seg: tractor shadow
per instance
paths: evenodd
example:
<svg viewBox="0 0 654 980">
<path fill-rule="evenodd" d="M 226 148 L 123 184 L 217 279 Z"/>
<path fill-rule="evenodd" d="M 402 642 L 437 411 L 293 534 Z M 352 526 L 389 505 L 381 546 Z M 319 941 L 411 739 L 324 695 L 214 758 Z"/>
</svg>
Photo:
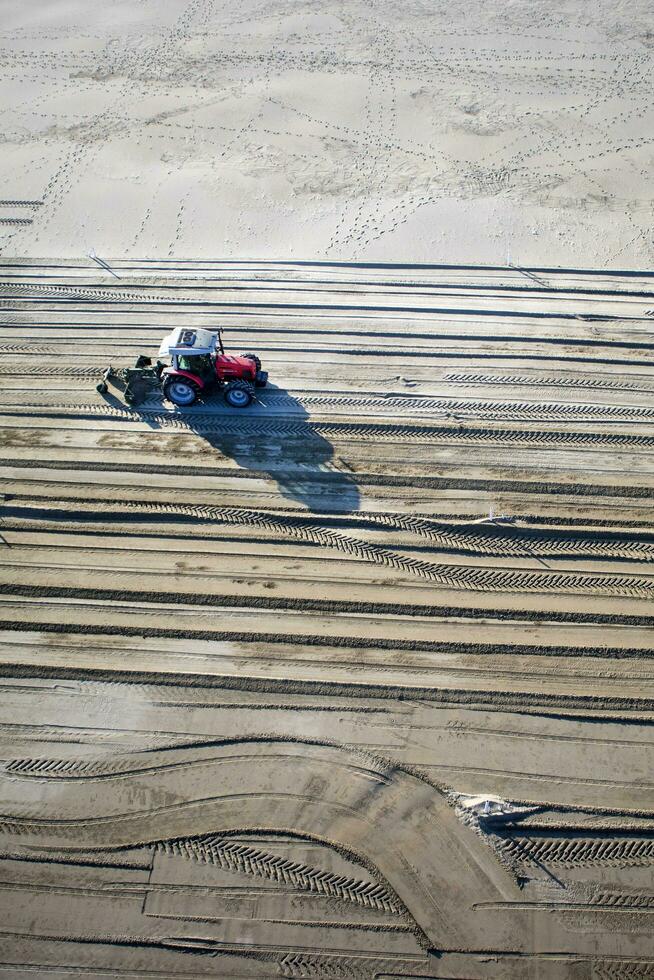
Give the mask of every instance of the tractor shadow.
<svg viewBox="0 0 654 980">
<path fill-rule="evenodd" d="M 227 406 L 219 392 L 189 409 L 177 408 L 189 431 L 202 440 L 210 453 L 233 461 L 245 473 L 232 482 L 236 491 L 239 482 L 243 482 L 243 498 L 252 506 L 274 504 L 274 492 L 251 483 L 246 479 L 274 481 L 278 494 L 310 511 L 346 514 L 359 510 L 360 496 L 356 480 L 344 461 L 335 456 L 333 445 L 311 425 L 307 411 L 300 401 L 285 390 L 271 384 L 257 392 L 257 401 L 246 409 L 234 409 Z M 161 427 L 148 416 L 154 406 L 151 401 L 141 406 L 133 406 L 131 411 L 138 412 L 142 408 L 144 420 L 153 430 Z M 188 456 L 184 449 L 184 433 L 176 433 L 173 438 L 180 451 L 179 462 L 188 465 Z M 201 465 L 200 458 L 194 457 L 195 465 Z"/>
<path fill-rule="evenodd" d="M 350 513 L 359 510 L 360 498 L 358 486 L 347 465 L 335 455 L 333 445 L 311 425 L 308 413 L 300 401 L 283 389 L 270 385 L 257 393 L 257 402 L 245 409 L 232 409 L 225 405 L 220 395 L 209 397 L 202 407 L 204 418 L 198 425 L 194 425 L 192 412 L 185 413 L 185 421 L 210 449 L 234 462 L 251 477 L 274 481 L 280 496 L 301 505 L 311 512 Z M 216 425 L 214 431 L 206 431 L 206 412 L 215 414 Z M 269 494 L 257 494 L 255 488 L 253 496 L 261 497 L 262 503 L 270 505 Z M 219 429 L 221 418 L 226 420 L 225 431 Z"/>
</svg>

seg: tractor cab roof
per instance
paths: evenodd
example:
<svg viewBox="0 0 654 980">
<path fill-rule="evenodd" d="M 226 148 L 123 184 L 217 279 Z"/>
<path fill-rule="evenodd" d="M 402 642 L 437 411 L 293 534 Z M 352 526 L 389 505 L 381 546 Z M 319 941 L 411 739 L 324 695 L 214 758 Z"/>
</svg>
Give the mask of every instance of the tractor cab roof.
<svg viewBox="0 0 654 980">
<path fill-rule="evenodd" d="M 173 331 L 163 338 L 159 351 L 159 357 L 186 354 L 214 354 L 218 341 L 218 333 L 199 328 L 181 328 Z"/>
</svg>

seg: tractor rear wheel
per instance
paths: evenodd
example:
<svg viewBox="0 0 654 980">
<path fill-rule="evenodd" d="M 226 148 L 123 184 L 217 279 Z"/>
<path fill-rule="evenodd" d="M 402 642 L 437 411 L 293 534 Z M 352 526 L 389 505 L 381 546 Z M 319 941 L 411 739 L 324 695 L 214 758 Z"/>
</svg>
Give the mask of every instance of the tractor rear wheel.
<svg viewBox="0 0 654 980">
<path fill-rule="evenodd" d="M 247 407 L 254 400 L 255 394 L 255 388 L 251 383 L 243 380 L 235 380 L 226 385 L 224 392 L 224 399 L 231 407 L 242 408 Z"/>
<path fill-rule="evenodd" d="M 175 377 L 170 379 L 164 384 L 163 389 L 164 397 L 176 405 L 183 407 L 189 406 L 195 402 L 198 396 L 198 389 L 192 382 L 184 378 Z"/>
</svg>

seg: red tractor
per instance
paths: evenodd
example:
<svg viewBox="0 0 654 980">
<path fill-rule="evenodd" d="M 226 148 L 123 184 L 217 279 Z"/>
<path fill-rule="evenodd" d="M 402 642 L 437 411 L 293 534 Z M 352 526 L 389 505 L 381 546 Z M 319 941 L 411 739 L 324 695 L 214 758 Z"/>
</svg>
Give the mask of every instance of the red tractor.
<svg viewBox="0 0 654 980">
<path fill-rule="evenodd" d="M 163 339 L 158 354 L 169 359 L 168 365 L 159 359 L 153 367 L 151 359 L 144 355 L 139 356 L 134 367 L 115 369 L 110 366 L 103 374 L 102 380 L 96 387 L 101 394 L 107 394 L 109 382 L 123 391 L 125 402 L 135 404 L 147 397 L 148 391 L 162 387 L 164 396 L 178 406 L 190 406 L 200 396 L 221 389 L 225 400 L 230 406 L 239 408 L 246 407 L 254 400 L 256 388 L 267 385 L 268 373 L 261 370 L 261 363 L 257 355 L 249 353 L 234 357 L 225 353 L 220 330 L 213 332 L 208 330 L 183 328 L 174 331 Z"/>
<path fill-rule="evenodd" d="M 254 354 L 250 353 L 234 356 L 225 353 L 220 330 L 214 332 L 203 329 L 184 328 L 174 331 L 163 339 L 158 356 L 170 358 L 170 366 L 161 370 L 161 380 L 164 396 L 178 406 L 189 406 L 201 395 L 217 388 L 221 389 L 225 400 L 230 406 L 239 408 L 246 407 L 254 400 L 256 388 L 266 386 L 268 374 L 261 370 L 261 360 Z"/>
</svg>

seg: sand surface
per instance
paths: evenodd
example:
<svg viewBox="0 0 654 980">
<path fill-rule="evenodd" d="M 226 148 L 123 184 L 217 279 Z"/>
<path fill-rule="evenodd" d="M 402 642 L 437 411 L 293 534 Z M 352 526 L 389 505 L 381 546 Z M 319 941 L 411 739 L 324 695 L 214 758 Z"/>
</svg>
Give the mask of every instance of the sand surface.
<svg viewBox="0 0 654 980">
<path fill-rule="evenodd" d="M 111 260 L 119 280 L 88 261 L 3 260 L 0 273 L 3 328 L 0 400 L 3 494 L 0 561 L 0 909 L 0 975 L 120 977 L 456 978 L 460 980 L 618 980 L 653 976 L 654 840 L 652 613 L 653 603 L 654 358 L 651 348 L 652 279 L 649 275 L 447 268 Z M 223 325 L 229 350 L 255 349 L 270 372 L 271 384 L 248 411 L 229 410 L 219 396 L 181 412 L 155 395 L 131 410 L 116 388 L 103 397 L 94 387 L 104 367 L 156 352 L 164 324 Z"/>
<path fill-rule="evenodd" d="M 317 980 L 654 980 L 654 643 L 654 317 L 652 205 L 654 27 L 647 0 L 518 2 L 211 0 L 0 0 L 0 978 L 307 978 Z M 162 335 L 175 326 L 223 327 L 229 352 L 257 351 L 271 381 L 246 411 L 229 409 L 219 395 L 178 411 L 155 392 L 131 409 L 119 389 L 95 390 L 104 369 L 156 354 Z"/>
<path fill-rule="evenodd" d="M 433 0 L 322 2 L 246 0 L 237 4 L 207 0 L 31 0 L 29 4 L 3 2 L 0 19 L 0 255 L 79 257 L 91 251 L 118 256 L 370 260 L 507 264 L 626 269 L 652 267 L 653 26 L 648 0 L 582 0 L 444 3 Z"/>
</svg>

